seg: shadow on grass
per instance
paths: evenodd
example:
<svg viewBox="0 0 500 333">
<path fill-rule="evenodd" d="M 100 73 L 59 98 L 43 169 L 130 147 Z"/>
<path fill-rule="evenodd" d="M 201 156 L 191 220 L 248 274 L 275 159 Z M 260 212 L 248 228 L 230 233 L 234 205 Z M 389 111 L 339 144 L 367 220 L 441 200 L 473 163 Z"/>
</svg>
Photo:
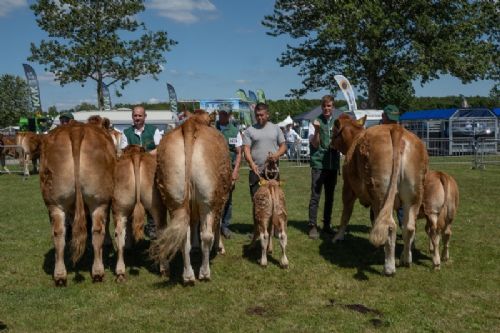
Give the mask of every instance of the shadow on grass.
<svg viewBox="0 0 500 333">
<path fill-rule="evenodd" d="M 150 258 L 148 253 L 150 242 L 149 240 L 141 240 L 133 245 L 131 249 L 125 250 L 124 259 L 129 275 L 136 276 L 140 274 L 140 268 L 145 268 L 152 273 L 158 274 L 158 268 Z M 64 257 L 64 261 L 68 273 L 76 273 L 72 281 L 78 284 L 86 280 L 85 276 L 80 272 L 89 272 L 89 279 L 93 261 L 93 250 L 91 240 L 88 236 L 85 251 L 81 259 L 74 266 L 71 261 L 71 257 L 70 242 L 66 242 Z M 108 269 L 114 273 L 117 260 L 117 254 L 112 245 L 103 245 L 103 262 L 105 269 Z M 52 276 L 55 265 L 55 249 L 51 248 L 44 256 L 43 269 L 46 274 Z"/>
<path fill-rule="evenodd" d="M 320 232 L 320 255 L 339 267 L 354 268 L 358 271 L 352 276 L 357 280 L 363 281 L 369 279 L 368 273 L 379 275 L 383 273 L 372 267 L 374 265 L 383 265 L 385 258 L 383 246 L 379 248 L 375 248 L 368 240 L 368 234 L 371 228 L 366 225 L 358 225 L 352 224 L 347 227 L 344 241 L 334 243 L 330 242 L 333 236 Z M 431 258 L 423 253 L 418 249 L 412 250 L 413 264 L 429 266 L 428 262 Z M 307 236 L 309 229 L 306 221 L 300 221 L 290 220 L 287 225 L 300 231 Z M 395 252 L 397 261 L 403 251 L 403 245 L 401 240 L 397 240 Z M 367 235 L 363 238 L 354 234 L 361 233 Z M 423 262 L 424 259 L 427 263 Z"/>
<path fill-rule="evenodd" d="M 231 224 L 229 227 L 230 230 L 238 234 L 246 235 L 247 234 L 253 234 L 253 224 L 235 223 L 236 224 Z"/>
<path fill-rule="evenodd" d="M 261 244 L 259 239 L 253 243 L 246 244 L 242 246 L 242 257 L 252 263 L 261 267 L 259 263 L 262 255 L 262 249 Z M 270 264 L 280 266 L 280 261 L 273 257 L 273 254 L 277 251 L 281 251 L 279 240 L 275 237 L 273 237 L 273 249 L 272 253 L 267 253 L 268 266 Z"/>
</svg>

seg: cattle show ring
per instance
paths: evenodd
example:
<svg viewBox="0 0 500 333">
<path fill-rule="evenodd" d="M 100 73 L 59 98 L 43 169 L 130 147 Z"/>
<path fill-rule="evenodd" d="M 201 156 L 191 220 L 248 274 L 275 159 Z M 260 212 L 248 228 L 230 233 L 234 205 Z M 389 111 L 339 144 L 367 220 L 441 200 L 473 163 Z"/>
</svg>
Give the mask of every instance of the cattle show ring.
<svg viewBox="0 0 500 333">
<path fill-rule="evenodd" d="M 2 143 L 6 170 L 0 174 L 0 291 L 0 331 L 116 331 L 126 329 L 157 332 L 172 331 L 230 332 L 235 331 L 298 332 L 331 331 L 450 332 L 497 331 L 500 326 L 499 214 L 500 172 L 497 156 L 500 148 L 497 138 L 459 137 L 469 114 L 477 122 L 486 111 L 456 109 L 466 115 L 446 126 L 452 135 L 445 139 L 429 137 L 415 118 L 397 124 L 366 126 L 366 115 L 358 119 L 347 111 L 336 115 L 329 147 L 341 153 L 332 216 L 334 235 L 320 230 L 317 239 L 311 239 L 308 221 L 311 170 L 307 157 L 298 152 L 277 162 L 269 156 L 252 201 L 249 191 L 249 165 L 243 161 L 237 180 L 232 182 L 230 154 L 224 137 L 214 126 L 214 118 L 201 109 L 183 120 L 169 123 L 153 155 L 136 145 L 120 149 L 120 134 L 98 112 L 56 127 L 45 134 L 18 131 L 10 144 Z M 220 225 L 228 195 L 232 195 L 231 237 L 222 237 Z M 156 226 L 156 236 L 145 234 L 145 227 L 152 220 Z M 398 224 L 397 211 L 402 211 L 402 224 Z"/>
</svg>

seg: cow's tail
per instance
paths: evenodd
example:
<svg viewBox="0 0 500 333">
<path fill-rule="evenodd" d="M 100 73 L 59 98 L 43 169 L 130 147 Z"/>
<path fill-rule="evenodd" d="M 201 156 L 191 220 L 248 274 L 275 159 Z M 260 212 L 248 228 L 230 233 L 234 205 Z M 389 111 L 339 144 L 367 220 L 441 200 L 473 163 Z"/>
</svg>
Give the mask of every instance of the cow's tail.
<svg viewBox="0 0 500 333">
<path fill-rule="evenodd" d="M 74 166 L 75 188 L 75 208 L 74 221 L 72 227 L 72 238 L 71 242 L 72 254 L 73 265 L 80 259 L 84 252 L 86 243 L 87 233 L 84 203 L 79 176 L 80 172 L 80 153 L 81 145 L 84 135 L 84 131 L 83 127 L 73 127 L 70 134 Z"/>
<path fill-rule="evenodd" d="M 384 199 L 383 205 L 375 221 L 369 236 L 369 240 L 373 245 L 378 246 L 383 245 L 387 240 L 390 227 L 391 228 L 396 228 L 391 218 L 393 211 L 395 197 L 397 193 L 397 187 L 401 166 L 401 156 L 403 147 L 402 142 L 403 128 L 396 126 L 391 129 L 390 134 L 392 143 L 393 159 L 392 170 L 388 190 Z"/>
<path fill-rule="evenodd" d="M 134 237 L 136 241 L 142 239 L 144 236 L 145 212 L 144 207 L 141 202 L 141 186 L 140 171 L 141 155 L 137 153 L 132 155 L 132 159 L 135 178 L 135 197 L 136 201 L 133 212 L 133 231 Z"/>
<path fill-rule="evenodd" d="M 458 190 L 459 189 L 455 188 L 455 194 L 452 198 L 450 193 L 452 192 L 451 186 L 455 185 L 456 188 L 456 182 L 449 176 L 441 172 L 439 172 L 440 181 L 443 187 L 444 193 L 444 204 L 439 214 L 438 220 L 446 221 L 448 223 L 454 220 L 457 209 L 458 203 Z"/>
<path fill-rule="evenodd" d="M 151 257 L 157 262 L 166 263 L 170 262 L 185 242 L 190 225 L 191 203 L 191 195 L 192 191 L 191 184 L 191 163 L 197 123 L 194 115 L 181 126 L 184 143 L 185 165 L 185 176 L 184 197 L 182 207 L 172 212 L 170 220 L 167 227 L 159 234 L 157 239 L 153 244 L 150 250 Z"/>
<path fill-rule="evenodd" d="M 282 213 L 283 207 L 280 206 L 280 198 L 279 191 L 276 189 L 280 186 L 278 185 L 273 184 L 269 186 L 273 206 L 272 207 L 273 211 L 272 212 L 272 223 L 274 227 L 275 228 L 279 228 L 280 224 L 279 219 L 280 214 Z"/>
</svg>

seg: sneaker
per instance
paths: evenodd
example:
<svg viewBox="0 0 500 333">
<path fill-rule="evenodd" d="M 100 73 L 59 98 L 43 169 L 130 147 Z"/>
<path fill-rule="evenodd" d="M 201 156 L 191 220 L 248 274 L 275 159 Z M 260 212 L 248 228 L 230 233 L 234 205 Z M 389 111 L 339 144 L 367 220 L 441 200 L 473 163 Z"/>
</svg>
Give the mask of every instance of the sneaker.
<svg viewBox="0 0 500 333">
<path fill-rule="evenodd" d="M 321 230 L 325 233 L 332 235 L 334 235 L 334 231 L 331 227 L 330 224 L 326 224 L 328 225 L 324 225 L 323 229 Z"/>
<path fill-rule="evenodd" d="M 222 229 L 221 227 L 221 232 L 225 239 L 230 239 L 231 237 L 231 231 L 227 228 L 223 227 Z"/>
<path fill-rule="evenodd" d="M 315 240 L 319 238 L 319 233 L 316 225 L 311 225 L 309 230 L 308 235 L 310 239 L 314 239 Z"/>
</svg>

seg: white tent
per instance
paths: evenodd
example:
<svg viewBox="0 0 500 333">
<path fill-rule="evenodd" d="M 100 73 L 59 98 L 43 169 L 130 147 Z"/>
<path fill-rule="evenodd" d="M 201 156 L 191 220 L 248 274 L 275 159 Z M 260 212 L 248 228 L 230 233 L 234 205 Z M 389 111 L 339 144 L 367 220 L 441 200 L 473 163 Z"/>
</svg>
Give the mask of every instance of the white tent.
<svg viewBox="0 0 500 333">
<path fill-rule="evenodd" d="M 278 123 L 278 126 L 283 127 L 285 127 L 290 124 L 293 124 L 293 120 L 290 116 L 289 114 L 284 120 Z"/>
</svg>

